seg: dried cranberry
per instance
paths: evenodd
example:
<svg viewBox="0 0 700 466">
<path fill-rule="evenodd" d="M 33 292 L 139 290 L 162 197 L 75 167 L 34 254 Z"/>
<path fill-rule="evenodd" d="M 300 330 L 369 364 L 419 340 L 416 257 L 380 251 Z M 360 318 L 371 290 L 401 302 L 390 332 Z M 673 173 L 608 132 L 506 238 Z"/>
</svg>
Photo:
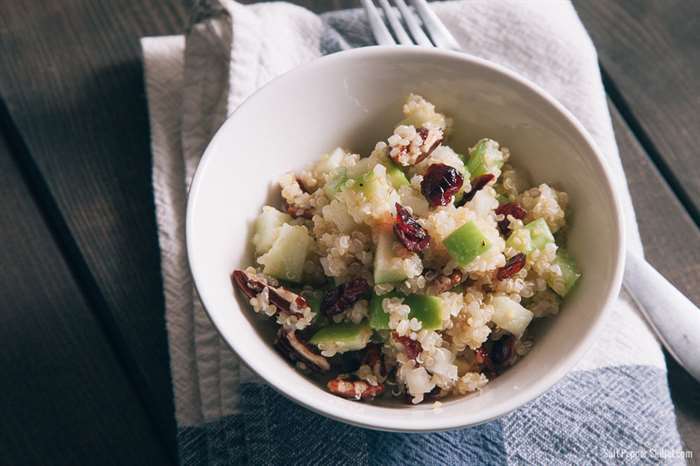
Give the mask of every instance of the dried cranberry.
<svg viewBox="0 0 700 466">
<path fill-rule="evenodd" d="M 483 346 L 481 346 L 475 350 L 475 360 L 477 364 L 482 365 L 489 365 L 492 363 L 491 362 L 489 354 Z"/>
<path fill-rule="evenodd" d="M 362 278 L 357 278 L 340 285 L 325 294 L 321 304 L 321 309 L 326 315 L 330 316 L 338 314 L 349 308 L 358 301 L 368 295 L 370 287 L 366 280 Z"/>
<path fill-rule="evenodd" d="M 488 173 L 477 177 L 471 182 L 471 190 L 467 193 L 465 193 L 461 199 L 455 205 L 458 207 L 462 206 L 473 199 L 477 192 L 484 188 L 488 183 L 492 181 L 496 177 L 492 174 Z"/>
<path fill-rule="evenodd" d="M 453 197 L 461 188 L 463 184 L 463 177 L 455 168 L 444 164 L 431 164 L 428 168 L 421 183 L 421 191 L 432 207 L 445 206 L 451 201 Z"/>
<path fill-rule="evenodd" d="M 522 220 L 526 217 L 527 213 L 520 205 L 514 202 L 513 202 L 500 205 L 494 212 L 498 215 L 504 215 L 504 219 L 498 222 L 498 227 L 503 236 L 509 235 L 509 223 L 508 217 L 509 215 L 516 219 Z"/>
<path fill-rule="evenodd" d="M 489 353 L 483 345 L 475 350 L 475 362 L 480 366 L 480 370 L 486 373 L 487 377 L 492 378 L 496 375 L 496 371 L 494 363 L 491 358 Z"/>
<path fill-rule="evenodd" d="M 427 248 L 430 242 L 430 236 L 426 231 L 405 208 L 398 203 L 395 206 L 397 211 L 396 222 L 393 227 L 396 236 L 407 249 L 412 252 L 420 252 Z"/>
<path fill-rule="evenodd" d="M 524 253 L 519 253 L 507 260 L 506 264 L 502 267 L 497 270 L 496 275 L 497 280 L 503 280 L 513 276 L 521 270 L 525 266 L 526 262 L 526 257 Z"/>
<path fill-rule="evenodd" d="M 407 336 L 400 336 L 395 331 L 393 334 L 393 338 L 404 346 L 404 350 L 407 357 L 411 359 L 415 360 L 419 354 L 423 351 L 421 344 L 417 340 L 413 340 Z"/>
<path fill-rule="evenodd" d="M 496 366 L 501 366 L 507 363 L 513 355 L 515 339 L 512 335 L 507 335 L 494 342 L 489 353 L 490 358 Z"/>
</svg>

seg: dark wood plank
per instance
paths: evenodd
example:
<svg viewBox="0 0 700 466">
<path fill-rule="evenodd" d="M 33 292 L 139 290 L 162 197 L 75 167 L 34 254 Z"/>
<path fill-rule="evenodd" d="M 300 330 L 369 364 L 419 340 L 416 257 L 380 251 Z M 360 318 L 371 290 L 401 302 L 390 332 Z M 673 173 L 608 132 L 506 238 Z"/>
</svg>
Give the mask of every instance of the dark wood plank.
<svg viewBox="0 0 700 466">
<path fill-rule="evenodd" d="M 574 4 L 598 48 L 600 61 L 609 78 L 611 96 L 641 142 L 692 216 L 696 224 L 700 224 L 700 169 L 697 147 L 700 124 L 700 79 L 700 2 L 681 0 L 656 1 L 652 0 L 630 0 L 606 2 L 580 0 Z"/>
<path fill-rule="evenodd" d="M 67 464 L 166 464 L 169 460 L 140 401 L 81 294 L 8 152 L 4 139 L 0 137 L 0 199 L 2 203 L 0 219 L 0 294 L 2 301 L 0 308 L 0 394 L 0 463 L 5 464 Z"/>
<path fill-rule="evenodd" d="M 360 0 L 288 0 L 289 2 L 306 8 L 314 12 L 319 13 L 341 9 L 354 8 L 361 6 Z M 239 3 L 248 4 L 259 3 L 263 3 L 276 0 L 239 0 Z"/>
<path fill-rule="evenodd" d="M 615 132 L 634 205 L 647 259 L 694 302 L 700 305 L 700 232 L 632 133 L 616 108 L 610 104 Z M 667 355 L 670 388 L 676 409 L 679 429 L 687 449 L 700 454 L 700 383 L 694 380 Z"/>
<path fill-rule="evenodd" d="M 59 240 L 73 272 L 78 275 L 90 301 L 136 380 L 164 438 L 169 439 L 171 449 L 175 452 L 175 429 L 166 340 L 158 250 L 151 185 L 151 160 L 139 41 L 142 36 L 183 32 L 187 14 L 178 1 L 143 0 L 113 1 L 66 0 L 59 2 L 34 0 L 19 2 L 3 0 L 0 18 L 0 93 L 37 169 L 37 175 L 46 181 L 48 199 L 38 201 L 56 206 L 50 220 L 59 225 Z"/>
</svg>

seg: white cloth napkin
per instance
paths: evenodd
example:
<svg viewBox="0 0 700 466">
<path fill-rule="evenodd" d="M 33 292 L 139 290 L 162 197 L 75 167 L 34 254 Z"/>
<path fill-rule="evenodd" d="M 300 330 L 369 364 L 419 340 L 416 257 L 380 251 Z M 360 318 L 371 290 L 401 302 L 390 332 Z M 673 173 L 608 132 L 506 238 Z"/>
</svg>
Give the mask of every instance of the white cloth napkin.
<svg viewBox="0 0 700 466">
<path fill-rule="evenodd" d="M 189 181 L 207 143 L 221 123 L 255 90 L 281 73 L 316 58 L 329 49 L 367 44 L 370 36 L 365 24 L 356 24 L 361 15 L 343 12 L 322 17 L 284 2 L 243 6 L 229 0 L 201 2 L 186 40 L 182 35 L 142 39 L 153 152 L 153 181 L 160 246 L 172 374 L 178 426 L 191 426 L 237 412 L 241 367 L 235 355 L 224 344 L 207 317 L 193 289 L 185 252 L 185 205 Z M 466 52 L 505 65 L 546 89 L 584 124 L 610 162 L 626 214 L 627 235 L 631 247 L 641 251 L 641 245 L 598 70 L 595 50 L 571 4 L 566 1 L 540 1 L 536 2 L 473 0 L 466 2 L 433 3 L 433 8 Z M 625 294 L 617 300 L 594 347 L 575 369 L 582 370 L 625 365 L 647 365 L 665 370 L 664 358 L 656 341 Z M 340 36 L 333 28 L 342 26 L 346 34 Z"/>
</svg>

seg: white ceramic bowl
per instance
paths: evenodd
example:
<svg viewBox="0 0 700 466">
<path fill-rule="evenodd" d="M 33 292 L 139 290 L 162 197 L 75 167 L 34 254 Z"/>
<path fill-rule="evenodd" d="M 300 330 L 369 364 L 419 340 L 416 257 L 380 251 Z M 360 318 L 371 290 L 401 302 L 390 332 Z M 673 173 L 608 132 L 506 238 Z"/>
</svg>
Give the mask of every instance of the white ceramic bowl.
<svg viewBox="0 0 700 466">
<path fill-rule="evenodd" d="M 372 47 L 335 54 L 294 70 L 266 85 L 249 99 L 225 122 L 207 148 L 191 187 L 187 216 L 187 243 L 190 266 L 201 299 L 216 327 L 242 360 L 279 392 L 309 409 L 338 420 L 365 427 L 393 431 L 434 431 L 473 425 L 499 417 L 537 397 L 565 375 L 588 347 L 607 307 L 618 294 L 622 276 L 624 243 L 620 207 L 603 158 L 582 126 L 558 103 L 530 82 L 497 65 L 467 55 L 433 49 Z M 463 151 L 481 137 L 493 138 L 511 149 L 515 165 L 526 169 L 534 182 L 555 182 L 569 193 L 572 213 L 568 247 L 585 275 L 557 317 L 540 322 L 535 328 L 536 343 L 530 354 L 484 388 L 480 394 L 449 400 L 437 411 L 430 405 L 356 403 L 332 395 L 300 374 L 272 349 L 273 332 L 270 323 L 257 316 L 233 289 L 229 278 L 232 270 L 252 264 L 251 225 L 263 205 L 276 198 L 275 180 L 284 172 L 301 169 L 338 145 L 366 155 L 376 142 L 387 137 L 401 118 L 402 103 L 410 92 L 421 94 L 454 119 L 454 135 L 449 145 Z"/>
</svg>

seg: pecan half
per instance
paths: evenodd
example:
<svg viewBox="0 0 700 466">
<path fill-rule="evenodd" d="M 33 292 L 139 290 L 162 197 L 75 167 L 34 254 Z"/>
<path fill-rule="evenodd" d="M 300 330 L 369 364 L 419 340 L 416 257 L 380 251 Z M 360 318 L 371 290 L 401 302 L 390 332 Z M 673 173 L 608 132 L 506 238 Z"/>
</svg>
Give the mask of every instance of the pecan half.
<svg viewBox="0 0 700 466">
<path fill-rule="evenodd" d="M 330 392 L 338 396 L 349 399 L 362 400 L 370 400 L 383 393 L 384 389 L 384 384 L 372 385 L 365 381 L 346 377 L 340 376 L 330 380 L 327 384 L 327 387 Z"/>
<path fill-rule="evenodd" d="M 435 295 L 448 291 L 456 286 L 462 282 L 463 274 L 459 270 L 455 270 L 449 275 L 440 275 L 434 278 L 434 279 L 429 285 L 428 290 L 430 294 Z"/>
<path fill-rule="evenodd" d="M 304 297 L 282 287 L 273 287 L 260 280 L 251 273 L 241 270 L 235 270 L 232 275 L 232 281 L 236 287 L 244 293 L 249 299 L 257 296 L 267 288 L 268 292 L 269 302 L 275 306 L 280 311 L 292 314 L 303 315 L 304 311 L 309 305 Z"/>
<path fill-rule="evenodd" d="M 417 138 L 407 144 L 405 142 L 394 145 L 393 144 L 388 152 L 389 158 L 397 164 L 405 167 L 418 164 L 424 160 L 440 145 L 444 138 L 443 131 L 439 128 L 431 128 L 423 127 L 416 129 L 416 134 L 420 139 L 419 144 Z"/>
<path fill-rule="evenodd" d="M 415 161 L 416 165 L 429 156 L 442 142 L 444 138 L 442 130 L 438 129 L 429 130 L 428 128 L 422 127 L 417 130 L 417 131 L 423 141 L 421 148 L 421 156 Z"/>
<path fill-rule="evenodd" d="M 314 353 L 303 341 L 299 339 L 294 330 L 289 331 L 281 328 L 278 333 L 275 347 L 292 362 L 298 362 L 302 363 L 310 369 L 319 372 L 328 372 L 331 368 L 330 363 L 324 356 Z"/>
<path fill-rule="evenodd" d="M 267 285 L 255 279 L 249 273 L 242 270 L 235 270 L 232 274 L 232 281 L 237 288 L 241 291 L 249 298 L 255 297 L 265 289 Z"/>
</svg>

